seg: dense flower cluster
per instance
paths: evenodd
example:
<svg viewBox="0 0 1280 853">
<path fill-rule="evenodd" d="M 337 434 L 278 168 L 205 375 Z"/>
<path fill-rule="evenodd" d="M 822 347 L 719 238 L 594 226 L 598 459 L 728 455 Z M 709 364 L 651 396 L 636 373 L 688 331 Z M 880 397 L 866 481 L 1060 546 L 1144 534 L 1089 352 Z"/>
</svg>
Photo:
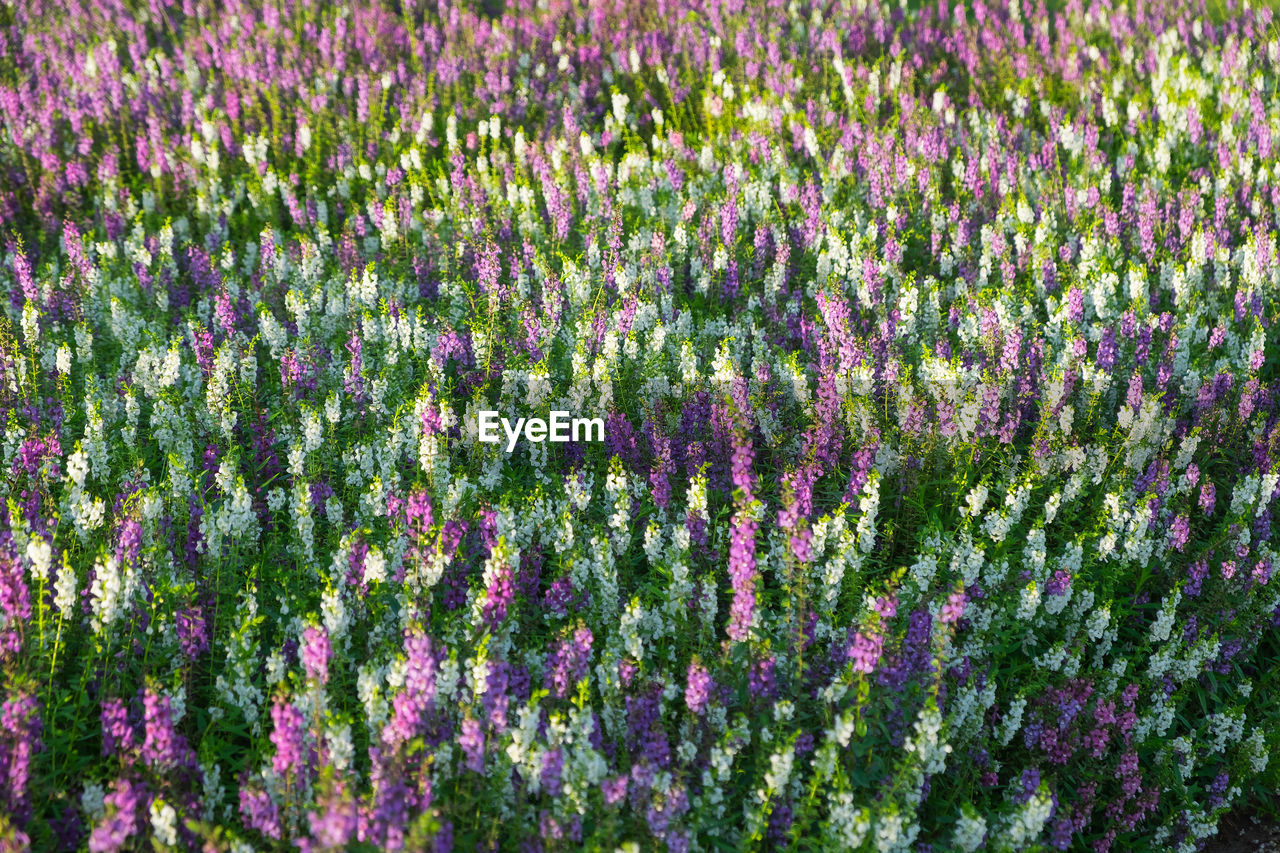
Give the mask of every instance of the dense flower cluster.
<svg viewBox="0 0 1280 853">
<path fill-rule="evenodd" d="M 1280 495 L 1280 399 L 1276 392 L 1280 203 L 1280 51 L 1270 11 L 1168 3 L 1030 3 L 595 2 L 180 2 L 55 4 L 33 0 L 0 7 L 0 414 L 0 847 L 23 849 L 386 850 L 815 848 L 890 850 L 1196 850 L 1229 808 L 1278 788 L 1280 611 L 1271 509 Z M 479 412 L 603 418 L 604 442 L 480 442 Z"/>
</svg>

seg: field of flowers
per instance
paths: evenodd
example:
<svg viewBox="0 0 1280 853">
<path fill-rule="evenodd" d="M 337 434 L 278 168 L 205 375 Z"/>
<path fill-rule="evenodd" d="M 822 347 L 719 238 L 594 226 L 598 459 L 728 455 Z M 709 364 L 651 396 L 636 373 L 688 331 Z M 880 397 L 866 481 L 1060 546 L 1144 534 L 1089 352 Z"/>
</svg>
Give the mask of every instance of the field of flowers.
<svg viewBox="0 0 1280 853">
<path fill-rule="evenodd" d="M 910 3 L 699 0 L 349 0 L 6 0 L 0 7 L 0 380 L 0 850 L 554 850 L 1196 851 L 1232 807 L 1268 802 L 1280 785 L 1280 604 L 1272 508 L 1280 494 L 1280 252 L 1280 45 L 1270 9 L 1188 2 Z M 603 417 L 602 442 L 480 442 L 476 422 L 486 409 L 508 417 Z"/>
</svg>

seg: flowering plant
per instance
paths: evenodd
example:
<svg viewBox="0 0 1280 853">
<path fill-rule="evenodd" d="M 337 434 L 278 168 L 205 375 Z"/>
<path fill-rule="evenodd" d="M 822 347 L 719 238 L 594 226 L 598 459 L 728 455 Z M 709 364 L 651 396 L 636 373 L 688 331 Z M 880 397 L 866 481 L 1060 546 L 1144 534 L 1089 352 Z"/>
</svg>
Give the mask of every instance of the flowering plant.
<svg viewBox="0 0 1280 853">
<path fill-rule="evenodd" d="M 1280 49 L 1270 8 L 1209 9 L 1191 0 L 1128 4 L 808 2 L 423 4 L 165 1 L 62 7 L 36 0 L 0 7 L 0 428 L 0 848 L 41 850 L 488 849 L 1197 850 L 1231 807 L 1275 801 L 1280 600 L 1271 508 L 1280 492 L 1275 354 Z M 546 425 L 490 431 L 550 413 L 583 420 L 593 441 L 541 441 Z"/>
</svg>

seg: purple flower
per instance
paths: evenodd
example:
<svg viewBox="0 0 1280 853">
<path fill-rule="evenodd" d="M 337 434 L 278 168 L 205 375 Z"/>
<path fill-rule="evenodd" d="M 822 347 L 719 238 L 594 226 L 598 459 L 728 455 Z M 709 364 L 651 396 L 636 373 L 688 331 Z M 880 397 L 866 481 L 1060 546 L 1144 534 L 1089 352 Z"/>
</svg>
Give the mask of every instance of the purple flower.
<svg viewBox="0 0 1280 853">
<path fill-rule="evenodd" d="M 877 445 L 865 447 L 853 453 L 852 467 L 849 482 L 844 496 L 842 500 L 846 502 L 852 502 L 858 498 L 869 477 L 874 464 Z"/>
<path fill-rule="evenodd" d="M 1188 540 L 1190 532 L 1190 525 L 1188 517 L 1184 514 L 1180 514 L 1175 518 L 1170 527 L 1170 541 L 1171 547 L 1180 552 L 1183 550 Z"/>
<path fill-rule="evenodd" d="M 278 807 L 265 791 L 251 789 L 243 785 L 239 791 L 239 809 L 245 827 L 259 832 L 268 838 L 275 840 L 282 840 L 283 834 Z"/>
<path fill-rule="evenodd" d="M 553 748 L 544 752 L 542 758 L 541 783 L 549 796 L 557 797 L 561 794 L 562 777 L 564 766 L 564 754 L 560 748 Z"/>
<path fill-rule="evenodd" d="M 567 698 L 571 689 L 587 676 L 593 638 L 592 632 L 584 626 L 579 626 L 569 635 L 564 636 L 555 642 L 547 661 L 547 677 L 548 687 L 556 698 Z"/>
<path fill-rule="evenodd" d="M 409 530 L 419 537 L 425 536 L 434 523 L 434 519 L 431 501 L 425 490 L 415 490 L 409 494 L 406 504 L 406 522 Z"/>
<path fill-rule="evenodd" d="M 285 699 L 277 699 L 271 710 L 273 729 L 269 739 L 275 748 L 272 764 L 273 770 L 278 774 L 284 775 L 294 773 L 301 769 L 304 752 L 303 738 L 305 722 L 301 711 Z"/>
<path fill-rule="evenodd" d="M 1126 400 L 1127 405 L 1131 408 L 1134 414 L 1137 414 L 1141 409 L 1143 398 L 1143 381 L 1140 371 L 1135 369 L 1131 377 L 1129 382 Z"/>
<path fill-rule="evenodd" d="M 706 667 L 696 660 L 690 663 L 687 674 L 685 696 L 686 704 L 691 712 L 700 716 L 706 708 L 715 688 L 715 684 Z"/>
<path fill-rule="evenodd" d="M 480 722 L 472 717 L 463 720 L 458 742 L 466 759 L 465 763 L 468 769 L 477 773 L 484 773 L 485 736 Z"/>
<path fill-rule="evenodd" d="M 629 779 L 627 775 L 624 774 L 619 776 L 611 778 L 607 777 L 601 781 L 601 787 L 606 805 L 615 805 L 626 797 Z"/>
<path fill-rule="evenodd" d="M 175 621 L 180 645 L 185 657 L 193 663 L 205 652 L 209 649 L 208 627 L 202 608 L 198 605 L 194 605 L 177 613 Z"/>
<path fill-rule="evenodd" d="M 18 828 L 24 827 L 31 817 L 32 807 L 28 790 L 33 755 L 42 749 L 40 704 L 34 696 L 23 692 L 16 692 L 0 706 L 0 811 L 11 815 Z"/>
<path fill-rule="evenodd" d="M 966 598 L 965 594 L 962 590 L 953 593 L 948 597 L 948 601 L 942 608 L 940 615 L 940 620 L 945 624 L 955 624 L 963 615 L 966 604 Z"/>
<path fill-rule="evenodd" d="M 1073 287 L 1068 290 L 1067 298 L 1068 318 L 1070 321 L 1078 323 L 1083 322 L 1084 316 L 1084 295 L 1082 290 L 1077 287 Z"/>
<path fill-rule="evenodd" d="M 1070 573 L 1063 569 L 1060 569 L 1055 571 L 1045 585 L 1045 596 L 1060 596 L 1065 594 L 1070 588 L 1072 579 Z"/>
<path fill-rule="evenodd" d="M 847 653 L 848 658 L 853 662 L 853 667 L 855 672 L 868 674 L 874 671 L 881 657 L 883 646 L 883 638 L 877 633 L 873 631 L 866 634 L 859 632 L 855 632 Z"/>
<path fill-rule="evenodd" d="M 322 685 L 327 683 L 329 675 L 328 667 L 332 656 L 332 648 L 327 632 L 323 627 L 309 626 L 303 631 L 302 662 L 308 679 L 315 681 Z"/>
<path fill-rule="evenodd" d="M 770 653 L 753 661 L 748 671 L 748 685 L 751 696 L 767 700 L 773 698 L 777 690 L 776 671 L 776 657 Z"/>
<path fill-rule="evenodd" d="M 550 614 L 557 618 L 563 618 L 568 615 L 568 609 L 573 602 L 574 592 L 571 579 L 567 576 L 562 576 L 553 581 L 543 596 L 543 605 Z"/>
<path fill-rule="evenodd" d="M 1020 791 L 1015 795 L 1014 800 L 1020 803 L 1024 803 L 1030 800 L 1039 789 L 1041 778 L 1038 768 L 1032 767 L 1024 770 L 1021 775 L 1020 782 Z"/>
<path fill-rule="evenodd" d="M 229 295 L 225 289 L 218 291 L 215 297 L 215 316 L 224 333 L 228 336 L 234 334 L 238 320 L 237 313 L 231 302 Z"/>
<path fill-rule="evenodd" d="M 1197 597 L 1201 592 L 1202 584 L 1204 580 L 1208 575 L 1208 565 L 1206 560 L 1199 560 L 1192 563 L 1189 568 L 1189 580 L 1183 589 L 1189 597 Z"/>
<path fill-rule="evenodd" d="M 504 560 L 493 569 L 486 591 L 482 615 L 490 630 L 495 629 L 506 619 L 509 606 L 513 603 L 515 594 L 512 567 L 508 561 Z"/>
<path fill-rule="evenodd" d="M 731 459 L 732 479 L 733 486 L 740 491 L 741 495 L 740 501 L 744 504 L 749 504 L 754 498 L 755 479 L 752 469 L 754 453 L 750 439 L 743 430 L 733 430 L 732 439 L 732 455 Z"/>
<path fill-rule="evenodd" d="M 143 760 L 149 767 L 158 768 L 195 767 L 196 759 L 184 736 L 176 731 L 172 718 L 171 699 L 148 688 L 144 693 L 144 739 L 141 754 Z"/>
<path fill-rule="evenodd" d="M 29 623 L 32 611 L 30 595 L 24 576 L 22 561 L 13 557 L 9 548 L 0 544 L 0 662 L 7 656 L 16 655 L 21 648 L 23 626 Z M 9 523 L 8 514 L 0 511 L 0 515 L 6 530 Z"/>
<path fill-rule="evenodd" d="M 344 390 L 357 406 L 361 406 L 367 398 L 362 373 L 362 359 L 363 343 L 358 330 L 358 325 L 353 325 L 346 346 L 350 359 L 350 363 L 344 377 Z"/>
<path fill-rule="evenodd" d="M 873 599 L 873 608 L 880 617 L 882 621 L 887 622 L 893 619 L 897 613 L 898 601 L 896 593 L 889 593 L 883 596 L 878 596 Z"/>
<path fill-rule="evenodd" d="M 430 637 L 416 630 L 406 632 L 404 648 L 407 659 L 403 689 L 393 698 L 391 718 L 383 728 L 382 739 L 389 745 L 396 746 L 424 733 L 427 712 L 434 706 L 435 683 L 439 662 L 439 654 Z"/>
<path fill-rule="evenodd" d="M 307 819 L 311 834 L 311 839 L 298 840 L 297 844 L 303 852 L 341 850 L 355 840 L 359 826 L 359 817 L 355 801 L 347 795 L 344 783 L 335 780 L 327 791 L 317 799 L 318 810 L 308 811 Z"/>
<path fill-rule="evenodd" d="M 128 839 L 145 831 L 145 812 L 151 801 L 145 785 L 122 778 L 116 781 L 113 790 L 105 796 L 103 801 L 106 813 L 101 822 L 94 827 L 88 842 L 89 853 L 114 853 L 124 848 Z"/>
<path fill-rule="evenodd" d="M 1213 483 L 1205 480 L 1201 487 L 1199 502 L 1199 506 L 1206 515 L 1212 514 L 1216 501 L 1216 489 Z"/>
<path fill-rule="evenodd" d="M 102 755 L 108 756 L 118 752 L 127 753 L 136 746 L 134 728 L 129 724 L 127 711 L 124 702 L 118 698 L 108 698 L 103 700 L 100 715 L 103 742 Z"/>
<path fill-rule="evenodd" d="M 754 551 L 755 535 L 759 525 L 756 521 L 739 513 L 734 516 L 732 523 L 728 570 L 734 595 L 730 608 L 730 615 L 727 632 L 731 640 L 740 641 L 747 638 L 755 608 L 756 561 Z"/>
</svg>

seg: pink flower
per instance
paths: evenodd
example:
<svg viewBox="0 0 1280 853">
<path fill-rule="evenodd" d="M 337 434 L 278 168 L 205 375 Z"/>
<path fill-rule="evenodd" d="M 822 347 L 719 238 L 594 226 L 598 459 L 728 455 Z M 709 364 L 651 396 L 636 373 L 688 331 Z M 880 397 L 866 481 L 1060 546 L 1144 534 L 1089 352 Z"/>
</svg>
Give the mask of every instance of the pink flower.
<svg viewBox="0 0 1280 853">
<path fill-rule="evenodd" d="M 867 674 L 873 672 L 880 659 L 883 648 L 883 638 L 876 634 L 864 634 L 858 631 L 854 636 L 853 641 L 848 650 L 848 656 L 853 662 L 854 671 Z"/>
<path fill-rule="evenodd" d="M 966 603 L 966 597 L 964 591 L 957 591 L 950 595 L 947 602 L 943 607 L 940 615 L 941 621 L 945 624 L 955 624 L 963 615 Z"/>
</svg>

